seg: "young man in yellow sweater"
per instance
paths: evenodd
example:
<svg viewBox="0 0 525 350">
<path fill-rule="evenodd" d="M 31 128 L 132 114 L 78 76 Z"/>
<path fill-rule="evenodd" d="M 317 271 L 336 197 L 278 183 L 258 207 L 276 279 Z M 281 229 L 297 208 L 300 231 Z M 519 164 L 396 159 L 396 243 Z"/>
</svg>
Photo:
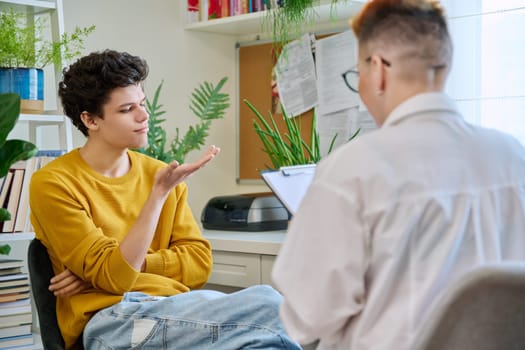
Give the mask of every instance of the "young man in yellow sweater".
<svg viewBox="0 0 525 350">
<path fill-rule="evenodd" d="M 50 282 L 50 288 L 57 297 L 57 317 L 66 348 L 107 349 L 149 348 L 154 349 L 247 349 L 254 348 L 277 349 L 295 349 L 299 347 L 286 336 L 278 317 L 278 307 L 282 297 L 268 286 L 258 286 L 228 295 L 212 291 L 191 291 L 205 285 L 212 268 L 211 248 L 208 241 L 203 238 L 187 203 L 187 188 L 183 180 L 212 160 L 220 151 L 212 145 L 196 163 L 179 165 L 175 162 L 167 164 L 130 150 L 147 145 L 148 118 L 142 84 L 148 73 L 147 64 L 141 58 L 120 52 L 107 50 L 84 56 L 66 70 L 59 88 L 59 95 L 66 114 L 87 139 L 85 145 L 53 161 L 32 175 L 30 194 L 31 219 L 37 237 L 47 247 L 56 275 Z"/>
</svg>

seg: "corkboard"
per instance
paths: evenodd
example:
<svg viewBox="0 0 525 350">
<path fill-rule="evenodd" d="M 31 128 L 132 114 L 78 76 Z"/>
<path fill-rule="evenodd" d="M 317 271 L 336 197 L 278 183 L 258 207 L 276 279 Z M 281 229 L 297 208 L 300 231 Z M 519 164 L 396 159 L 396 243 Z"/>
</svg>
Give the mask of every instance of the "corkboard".
<svg viewBox="0 0 525 350">
<path fill-rule="evenodd" d="M 274 65 L 273 43 L 244 46 L 238 47 L 239 106 L 238 129 L 239 133 L 238 174 L 237 182 L 241 183 L 245 180 L 261 180 L 259 172 L 271 167 L 271 161 L 263 149 L 263 145 L 253 127 L 253 123 L 256 117 L 244 102 L 245 98 L 269 121 L 268 115 L 272 108 L 272 69 Z M 313 112 L 312 110 L 299 117 L 302 131 L 303 139 L 310 140 L 311 126 Z M 274 114 L 279 130 L 283 132 L 286 128 L 282 114 Z"/>
</svg>

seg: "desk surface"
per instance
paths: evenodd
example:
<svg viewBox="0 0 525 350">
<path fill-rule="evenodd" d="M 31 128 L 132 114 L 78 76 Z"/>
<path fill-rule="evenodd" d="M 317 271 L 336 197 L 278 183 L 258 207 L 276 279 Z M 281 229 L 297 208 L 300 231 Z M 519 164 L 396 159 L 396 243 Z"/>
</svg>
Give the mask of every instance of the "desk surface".
<svg viewBox="0 0 525 350">
<path fill-rule="evenodd" d="M 245 253 L 277 255 L 282 243 L 284 241 L 286 230 L 278 231 L 246 232 L 240 231 L 229 231 L 211 230 L 203 229 L 202 232 L 204 237 L 210 241 L 213 250 Z"/>
</svg>

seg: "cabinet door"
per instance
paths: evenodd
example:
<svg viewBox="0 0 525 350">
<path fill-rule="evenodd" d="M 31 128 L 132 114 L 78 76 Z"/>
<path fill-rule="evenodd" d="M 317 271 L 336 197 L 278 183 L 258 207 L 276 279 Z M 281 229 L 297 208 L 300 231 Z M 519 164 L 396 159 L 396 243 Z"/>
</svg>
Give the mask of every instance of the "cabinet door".
<svg viewBox="0 0 525 350">
<path fill-rule="evenodd" d="M 261 255 L 261 283 L 263 284 L 267 284 L 271 285 L 275 287 L 271 278 L 271 275 L 274 264 L 276 257 L 277 256 L 269 255 Z"/>
<path fill-rule="evenodd" d="M 220 251 L 213 251 L 213 271 L 207 283 L 221 285 L 239 287 L 246 287 L 258 284 L 260 284 L 261 266 L 260 255 L 256 254 L 252 254 Z"/>
</svg>

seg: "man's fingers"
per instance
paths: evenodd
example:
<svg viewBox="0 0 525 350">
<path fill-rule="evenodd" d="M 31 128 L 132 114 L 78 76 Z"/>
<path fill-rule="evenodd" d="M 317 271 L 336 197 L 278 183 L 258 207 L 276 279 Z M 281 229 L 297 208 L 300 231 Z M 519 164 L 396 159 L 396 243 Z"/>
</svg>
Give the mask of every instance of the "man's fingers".
<svg viewBox="0 0 525 350">
<path fill-rule="evenodd" d="M 49 290 L 55 290 L 63 288 L 67 286 L 76 280 L 78 278 L 75 276 L 70 274 L 65 276 L 60 276 L 58 275 L 54 277 L 59 277 L 61 278 L 52 279 L 51 282 Z"/>
<path fill-rule="evenodd" d="M 169 163 L 167 167 L 161 170 L 157 173 L 156 177 L 160 184 L 166 187 L 172 187 L 183 181 L 188 177 L 201 168 L 209 162 L 220 152 L 220 148 L 212 145 L 206 151 L 203 155 L 198 161 L 191 163 L 185 163 L 181 165 L 176 161 Z"/>
<path fill-rule="evenodd" d="M 65 297 L 67 296 L 71 296 L 77 294 L 82 291 L 91 287 L 91 283 L 85 282 L 79 279 L 78 279 L 76 280 L 70 284 L 62 288 L 55 290 L 54 293 L 57 296 Z"/>
<path fill-rule="evenodd" d="M 220 148 L 213 145 L 211 146 L 210 146 L 201 159 L 197 162 L 198 168 L 202 167 L 203 166 L 210 161 L 220 152 Z"/>
</svg>

